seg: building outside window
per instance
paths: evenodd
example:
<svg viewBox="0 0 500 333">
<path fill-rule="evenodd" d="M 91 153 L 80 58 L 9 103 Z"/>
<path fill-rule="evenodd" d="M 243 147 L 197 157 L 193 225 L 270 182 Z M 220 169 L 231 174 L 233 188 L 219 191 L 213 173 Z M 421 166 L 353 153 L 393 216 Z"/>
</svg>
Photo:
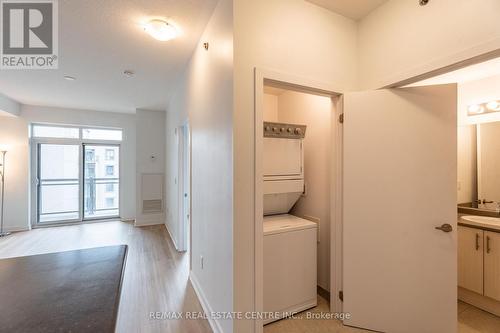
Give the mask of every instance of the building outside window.
<svg viewBox="0 0 500 333">
<path fill-rule="evenodd" d="M 106 176 L 113 176 L 114 174 L 114 166 L 110 165 L 109 165 L 107 166 L 106 167 Z"/>
<path fill-rule="evenodd" d="M 114 192 L 114 184 L 106 184 L 106 192 L 110 193 Z"/>
<path fill-rule="evenodd" d="M 87 150 L 85 153 L 85 158 L 86 162 L 95 162 L 95 151 L 93 150 Z"/>
<path fill-rule="evenodd" d="M 106 204 L 107 208 L 110 208 L 114 207 L 114 200 L 115 202 L 114 198 L 106 198 Z"/>
<path fill-rule="evenodd" d="M 115 157 L 115 153 L 114 149 L 106 149 L 105 154 L 105 156 L 106 160 L 110 161 L 114 161 Z"/>
</svg>

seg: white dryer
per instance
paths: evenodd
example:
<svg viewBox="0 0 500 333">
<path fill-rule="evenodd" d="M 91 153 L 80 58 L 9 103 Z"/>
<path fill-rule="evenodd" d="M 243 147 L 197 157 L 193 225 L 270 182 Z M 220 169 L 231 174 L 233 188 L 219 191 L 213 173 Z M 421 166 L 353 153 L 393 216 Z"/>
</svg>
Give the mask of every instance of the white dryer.
<svg viewBox="0 0 500 333">
<path fill-rule="evenodd" d="M 275 314 L 263 320 L 265 324 L 278 320 L 317 305 L 317 227 L 316 223 L 291 215 L 287 214 L 298 200 L 304 191 L 304 155 L 303 140 L 305 136 L 306 126 L 293 124 L 271 123 L 265 122 L 264 126 L 263 169 L 264 246 L 263 250 L 264 256 L 264 312 Z"/>
</svg>

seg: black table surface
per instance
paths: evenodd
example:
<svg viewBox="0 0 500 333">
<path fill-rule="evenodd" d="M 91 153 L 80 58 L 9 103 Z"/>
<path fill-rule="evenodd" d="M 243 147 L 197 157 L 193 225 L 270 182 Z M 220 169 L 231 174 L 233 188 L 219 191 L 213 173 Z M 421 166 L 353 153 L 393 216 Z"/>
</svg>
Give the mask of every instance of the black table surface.
<svg viewBox="0 0 500 333">
<path fill-rule="evenodd" d="M 21 257 L 0 260 L 0 332 L 108 332 L 114 332 L 115 328 L 127 251 L 127 245 L 119 245 Z"/>
</svg>

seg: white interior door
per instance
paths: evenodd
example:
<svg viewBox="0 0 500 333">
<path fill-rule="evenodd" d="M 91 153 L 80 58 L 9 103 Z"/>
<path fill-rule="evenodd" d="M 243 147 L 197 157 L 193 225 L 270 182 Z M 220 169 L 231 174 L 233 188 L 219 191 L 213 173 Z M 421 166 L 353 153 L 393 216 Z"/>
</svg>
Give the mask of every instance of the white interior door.
<svg viewBox="0 0 500 333">
<path fill-rule="evenodd" d="M 344 96 L 344 140 L 343 287 L 344 296 L 343 311 L 352 315 L 344 324 L 385 332 L 430 332 L 451 333 L 457 331 L 457 265 L 456 234 L 457 224 L 456 201 L 456 137 L 457 125 L 456 120 L 457 104 L 456 85 L 434 86 L 349 93 Z M 453 232 L 444 232 L 434 228 L 447 223 L 453 227 Z"/>
<path fill-rule="evenodd" d="M 178 128 L 179 141 L 178 142 L 178 175 L 179 183 L 178 187 L 179 197 L 178 217 L 179 225 L 179 240 L 178 251 L 187 251 L 189 247 L 190 233 L 190 218 L 191 205 L 190 200 L 191 196 L 190 189 L 190 143 L 189 126 L 186 124 Z"/>
</svg>

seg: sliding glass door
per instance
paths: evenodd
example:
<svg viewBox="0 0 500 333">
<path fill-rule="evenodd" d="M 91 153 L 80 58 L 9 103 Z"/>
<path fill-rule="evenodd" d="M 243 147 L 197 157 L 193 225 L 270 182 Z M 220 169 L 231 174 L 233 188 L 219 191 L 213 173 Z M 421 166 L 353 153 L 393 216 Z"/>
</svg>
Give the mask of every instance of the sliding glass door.
<svg viewBox="0 0 500 333">
<path fill-rule="evenodd" d="M 39 223 L 52 223 L 61 221 L 68 222 L 81 220 L 80 171 L 80 145 L 62 144 L 38 144 L 38 179 L 37 183 L 38 201 L 38 209 L 37 214 Z"/>
<path fill-rule="evenodd" d="M 88 145 L 83 145 L 84 153 L 84 219 L 95 219 L 115 217 L 119 216 L 119 147 L 108 145 Z"/>
<path fill-rule="evenodd" d="M 119 218 L 120 214 L 120 143 L 122 139 L 122 129 L 114 129 L 79 127 L 67 125 L 33 124 L 31 128 L 31 166 L 32 170 L 31 205 L 31 211 L 32 225 L 48 225 L 102 219 Z"/>
</svg>

